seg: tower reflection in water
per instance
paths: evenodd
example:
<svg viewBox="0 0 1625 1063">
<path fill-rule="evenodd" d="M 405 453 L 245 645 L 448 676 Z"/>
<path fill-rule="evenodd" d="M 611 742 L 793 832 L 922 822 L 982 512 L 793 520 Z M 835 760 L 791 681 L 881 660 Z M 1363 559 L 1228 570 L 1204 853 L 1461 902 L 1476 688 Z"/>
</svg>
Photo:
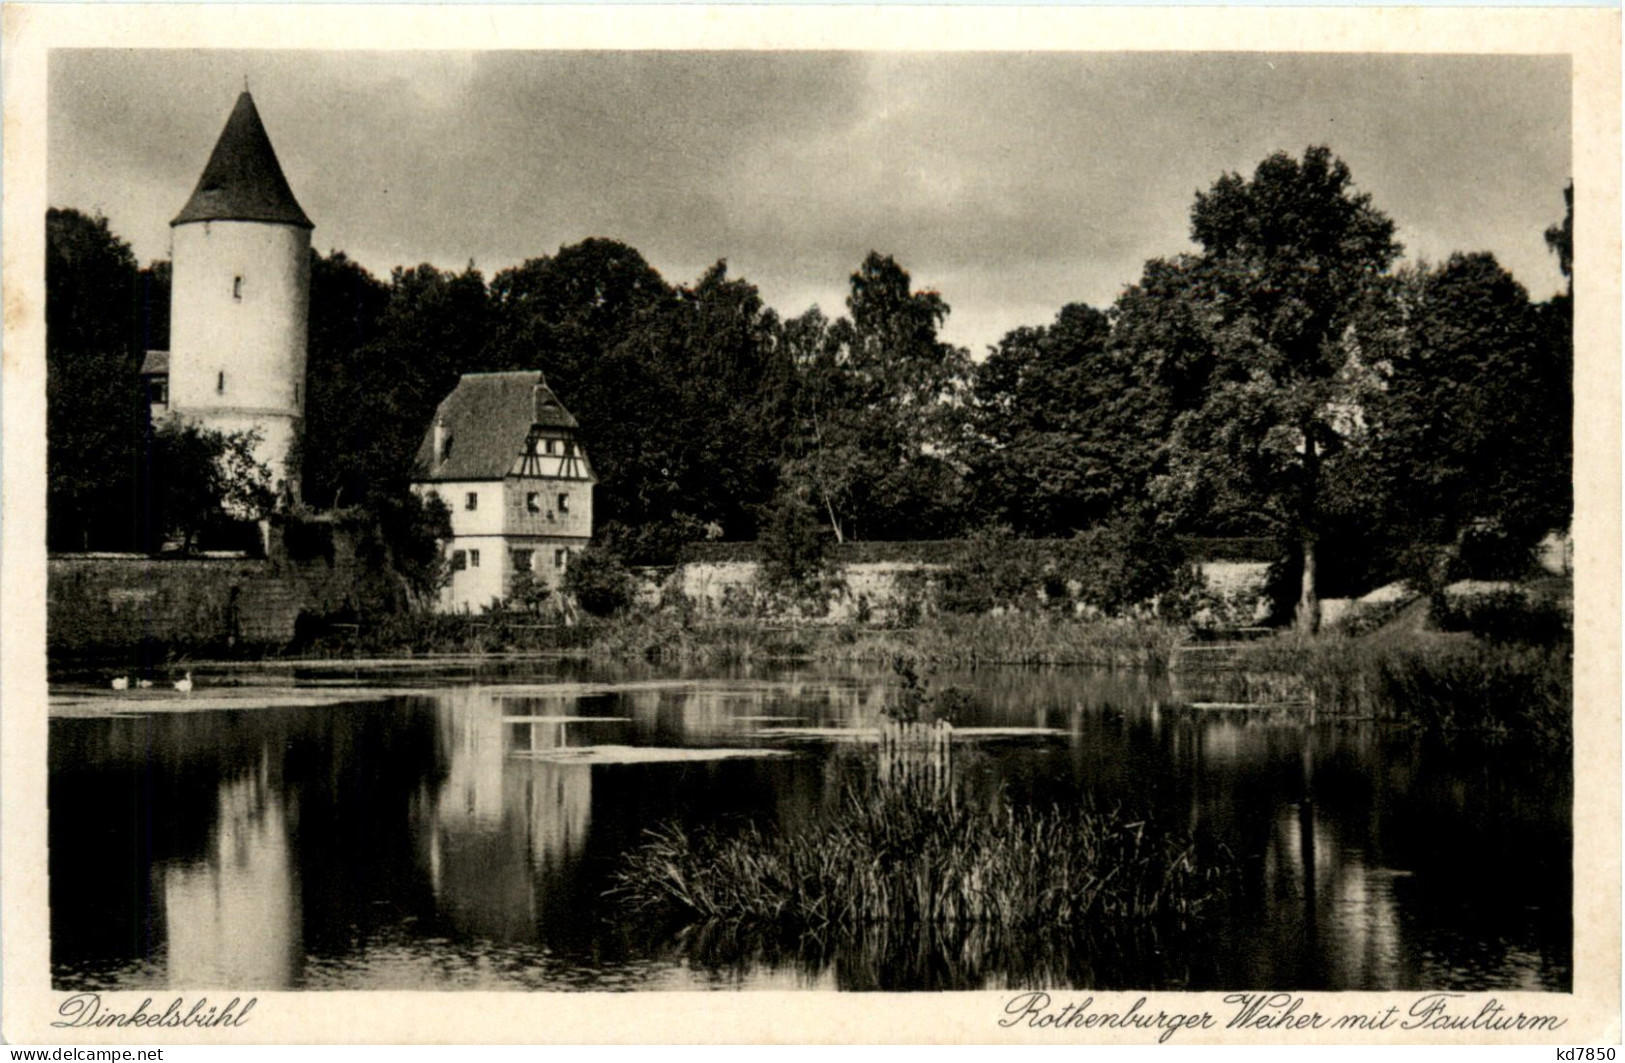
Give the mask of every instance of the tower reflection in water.
<svg viewBox="0 0 1625 1063">
<path fill-rule="evenodd" d="M 290 853 L 289 816 L 280 779 L 280 764 L 274 765 L 267 745 L 255 770 L 224 780 L 218 788 L 216 819 L 202 857 L 161 867 L 161 899 L 167 931 L 167 982 L 172 989 L 227 986 L 268 989 L 286 987 L 296 980 L 303 958 L 297 866 Z"/>
<path fill-rule="evenodd" d="M 959 799 L 997 812 L 1003 802 L 1064 806 L 1088 791 L 1101 805 L 1145 813 L 1228 849 L 1239 865 L 1233 895 L 1190 947 L 1117 958 L 1049 943 L 1050 953 L 972 941 L 969 952 L 897 937 L 803 955 L 742 947 L 705 965 L 671 939 L 635 924 L 608 889 L 627 852 L 652 828 L 673 820 L 698 830 L 798 829 L 843 804 L 849 781 L 877 773 L 875 745 L 824 733 L 873 728 L 886 690 L 870 672 L 775 679 L 712 677 L 445 687 L 368 703 L 51 720 L 49 804 L 53 980 L 58 989 L 664 988 L 836 982 L 846 989 L 986 988 L 1016 982 L 1101 987 L 1362 989 L 1431 988 L 1567 990 L 1572 956 L 1572 779 L 1565 766 L 1517 747 L 1435 744 L 1378 723 L 1312 723 L 1289 714 L 1170 710 L 1165 681 L 1140 675 L 988 670 L 940 677 L 974 694 L 966 727 L 1046 727 L 1045 733 L 999 740 L 957 735 L 949 770 Z M 626 756 L 600 750 L 591 764 L 563 760 L 548 751 L 581 745 L 638 747 Z M 887 768 L 893 776 L 937 768 L 905 758 Z M 719 749 L 776 751 L 772 758 L 708 756 Z"/>
</svg>

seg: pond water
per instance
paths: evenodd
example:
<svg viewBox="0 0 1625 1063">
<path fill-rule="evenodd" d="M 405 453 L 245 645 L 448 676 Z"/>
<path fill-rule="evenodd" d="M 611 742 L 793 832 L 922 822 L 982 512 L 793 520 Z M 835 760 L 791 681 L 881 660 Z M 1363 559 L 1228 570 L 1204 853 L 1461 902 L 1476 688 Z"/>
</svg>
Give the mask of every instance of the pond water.
<svg viewBox="0 0 1625 1063">
<path fill-rule="evenodd" d="M 981 989 L 1019 986 L 1192 989 L 1568 989 L 1571 984 L 1571 783 L 1568 760 L 1519 747 L 1431 743 L 1400 727 L 1172 707 L 1165 678 L 1120 671 L 989 669 L 935 677 L 973 693 L 970 727 L 990 729 L 955 742 L 951 771 L 970 801 L 1071 801 L 1082 791 L 1228 847 L 1240 864 L 1234 890 L 1206 930 L 1173 939 L 1084 946 L 1048 934 L 1017 947 L 877 933 L 829 942 L 745 940 L 713 928 L 683 932 L 638 921 L 607 891 L 624 855 L 649 829 L 671 821 L 726 829 L 748 820 L 793 829 L 840 799 L 848 780 L 876 768 L 877 746 L 863 740 L 896 678 L 880 670 L 781 667 L 704 672 L 618 670 L 546 662 L 390 677 L 329 670 L 200 677 L 196 694 L 53 690 L 49 781 L 52 965 L 57 988 L 428 989 Z"/>
</svg>

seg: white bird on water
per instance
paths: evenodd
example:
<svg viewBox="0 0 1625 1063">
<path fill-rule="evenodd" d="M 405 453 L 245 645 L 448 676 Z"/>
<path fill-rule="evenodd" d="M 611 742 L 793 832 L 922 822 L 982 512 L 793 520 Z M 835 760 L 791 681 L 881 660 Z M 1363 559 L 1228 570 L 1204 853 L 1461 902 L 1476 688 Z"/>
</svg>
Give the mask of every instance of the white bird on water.
<svg viewBox="0 0 1625 1063">
<path fill-rule="evenodd" d="M 153 687 L 153 681 L 150 679 L 142 678 L 137 681 L 138 688 L 143 689 L 149 689 Z"/>
<path fill-rule="evenodd" d="M 111 684 L 111 688 L 116 691 L 123 691 L 128 689 L 130 681 L 128 676 L 120 676 L 112 679 Z"/>
<path fill-rule="evenodd" d="M 194 685 L 191 672 L 187 671 L 182 679 L 176 681 L 172 684 L 176 690 L 183 693 L 190 693 L 193 689 Z"/>
</svg>

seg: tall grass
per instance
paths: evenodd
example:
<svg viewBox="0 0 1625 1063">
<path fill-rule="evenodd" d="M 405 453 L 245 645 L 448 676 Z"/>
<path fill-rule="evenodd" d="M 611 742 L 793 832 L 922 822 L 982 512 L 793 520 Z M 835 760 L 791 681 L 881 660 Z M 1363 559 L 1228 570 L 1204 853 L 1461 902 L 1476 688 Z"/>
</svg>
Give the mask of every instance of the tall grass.
<svg viewBox="0 0 1625 1063">
<path fill-rule="evenodd" d="M 836 810 L 798 829 L 765 829 L 752 825 L 727 835 L 668 825 L 653 831 L 647 842 L 631 853 L 615 888 L 633 907 L 695 923 L 716 922 L 805 933 L 883 926 L 962 931 L 975 927 L 1014 931 L 1038 929 L 1115 930 L 1134 925 L 1178 928 L 1194 920 L 1224 892 L 1224 865 L 1201 855 L 1192 841 L 1087 802 L 1074 808 L 1007 805 L 995 811 L 957 800 L 920 779 L 850 787 Z"/>
<path fill-rule="evenodd" d="M 1411 724 L 1428 731 L 1447 734 L 1472 733 L 1491 740 L 1526 740 L 1545 747 L 1567 748 L 1572 742 L 1573 690 L 1573 651 L 1568 647 L 1489 642 L 1464 636 L 1422 635 L 1404 643 L 1356 638 L 1285 639 L 1244 648 L 1236 663 L 1243 675 L 1260 682 L 1270 675 L 1293 675 L 1308 690 L 1320 714 L 1360 716 Z"/>
<path fill-rule="evenodd" d="M 1175 626 L 1140 620 L 1088 620 L 1033 614 L 935 616 L 910 629 L 820 624 L 784 626 L 749 620 L 690 621 L 669 613 L 616 619 L 597 628 L 588 651 L 594 656 L 719 663 L 792 658 L 845 662 L 886 662 L 900 656 L 932 663 L 963 665 L 994 664 L 1088 665 L 1163 668 L 1181 634 Z"/>
<path fill-rule="evenodd" d="M 1115 989 L 1149 985 L 1179 986 L 1190 976 L 1188 943 L 1172 948 L 1174 934 L 1164 934 L 1149 926 L 1062 933 L 1043 927 L 1015 929 L 983 924 L 966 927 L 897 927 L 877 925 L 842 932 L 790 934 L 718 920 L 687 923 L 668 938 L 670 950 L 691 968 L 736 985 L 763 968 L 800 970 L 809 980 L 831 975 L 840 989 L 848 991 L 961 991 L 971 988 L 1049 988 L 1060 985 Z"/>
</svg>

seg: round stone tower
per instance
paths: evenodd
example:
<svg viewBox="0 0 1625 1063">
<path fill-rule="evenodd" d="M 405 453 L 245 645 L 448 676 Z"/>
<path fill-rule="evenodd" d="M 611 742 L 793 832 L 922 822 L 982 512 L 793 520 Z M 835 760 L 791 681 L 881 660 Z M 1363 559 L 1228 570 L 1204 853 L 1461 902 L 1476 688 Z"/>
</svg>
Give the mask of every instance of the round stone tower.
<svg viewBox="0 0 1625 1063">
<path fill-rule="evenodd" d="M 272 480 L 297 497 L 299 474 L 288 462 L 301 427 L 304 406 L 309 294 L 311 222 L 298 204 L 284 176 L 250 94 L 241 93 L 191 197 L 173 221 L 171 334 L 169 373 L 169 409 L 193 422 L 224 432 L 258 430 L 262 439 L 256 455 L 271 468 Z"/>
</svg>

